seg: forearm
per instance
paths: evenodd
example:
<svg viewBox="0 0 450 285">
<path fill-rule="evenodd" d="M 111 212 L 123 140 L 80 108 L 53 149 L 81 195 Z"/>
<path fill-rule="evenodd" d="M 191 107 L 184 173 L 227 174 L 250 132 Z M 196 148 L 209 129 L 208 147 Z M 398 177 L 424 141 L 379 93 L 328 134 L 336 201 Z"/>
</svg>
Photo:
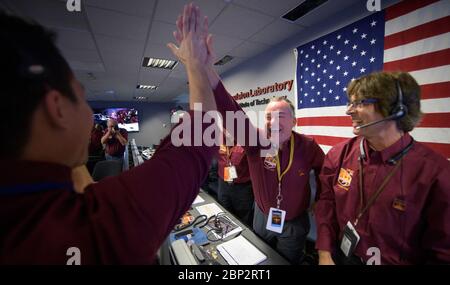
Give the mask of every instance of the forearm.
<svg viewBox="0 0 450 285">
<path fill-rule="evenodd" d="M 101 139 L 101 143 L 104 144 L 106 144 L 107 139 L 108 141 L 109 133 L 106 133 Z"/>
<path fill-rule="evenodd" d="M 221 80 L 219 76 L 215 70 L 214 70 L 213 66 L 207 66 L 206 69 L 206 71 L 208 79 L 211 89 L 215 89 Z"/>
<path fill-rule="evenodd" d="M 210 85 L 208 75 L 206 70 L 204 66 L 199 62 L 191 62 L 186 65 L 186 68 L 189 82 L 190 108 L 193 111 L 195 103 L 202 103 L 202 110 L 206 112 L 212 110 L 217 110 L 216 104 L 213 92 Z"/>
<path fill-rule="evenodd" d="M 127 144 L 128 143 L 127 139 L 123 137 L 120 133 L 117 133 L 116 137 L 123 146 Z"/>
</svg>

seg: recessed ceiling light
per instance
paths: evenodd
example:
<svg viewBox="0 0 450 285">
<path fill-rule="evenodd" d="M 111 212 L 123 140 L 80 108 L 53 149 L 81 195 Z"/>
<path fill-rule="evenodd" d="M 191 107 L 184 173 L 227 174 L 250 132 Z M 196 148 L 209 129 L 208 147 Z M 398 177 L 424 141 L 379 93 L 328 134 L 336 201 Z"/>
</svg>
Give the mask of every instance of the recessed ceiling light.
<svg viewBox="0 0 450 285">
<path fill-rule="evenodd" d="M 313 10 L 317 8 L 329 0 L 306 0 L 288 12 L 284 15 L 281 17 L 291 22 L 294 22 L 303 16 L 307 14 Z"/>
<path fill-rule="evenodd" d="M 137 89 L 143 89 L 156 90 L 157 88 L 157 86 L 149 85 L 137 85 Z"/>
<path fill-rule="evenodd" d="M 213 64 L 216 65 L 223 65 L 229 62 L 233 59 L 233 57 L 229 55 L 225 55 L 224 57 L 215 63 Z"/>
<path fill-rule="evenodd" d="M 167 69 L 171 70 L 174 69 L 178 62 L 173 60 L 165 59 L 161 59 L 148 57 L 144 57 L 143 64 L 144 67 L 150 67 L 154 68 Z"/>
<path fill-rule="evenodd" d="M 148 98 L 149 97 L 141 96 L 137 96 L 133 97 L 133 99 L 138 100 L 147 100 Z"/>
</svg>

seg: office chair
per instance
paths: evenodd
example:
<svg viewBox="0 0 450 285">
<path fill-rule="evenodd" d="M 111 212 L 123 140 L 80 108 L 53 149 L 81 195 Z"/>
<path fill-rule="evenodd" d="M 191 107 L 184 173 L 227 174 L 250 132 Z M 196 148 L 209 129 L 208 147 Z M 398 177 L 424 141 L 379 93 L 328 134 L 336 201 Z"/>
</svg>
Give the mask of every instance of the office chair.
<svg viewBox="0 0 450 285">
<path fill-rule="evenodd" d="M 92 176 L 94 181 L 99 181 L 104 178 L 107 177 L 111 176 L 115 176 L 121 173 L 122 171 L 122 161 L 114 160 L 103 160 L 105 161 L 101 161 L 97 162 L 94 168 Z"/>
</svg>

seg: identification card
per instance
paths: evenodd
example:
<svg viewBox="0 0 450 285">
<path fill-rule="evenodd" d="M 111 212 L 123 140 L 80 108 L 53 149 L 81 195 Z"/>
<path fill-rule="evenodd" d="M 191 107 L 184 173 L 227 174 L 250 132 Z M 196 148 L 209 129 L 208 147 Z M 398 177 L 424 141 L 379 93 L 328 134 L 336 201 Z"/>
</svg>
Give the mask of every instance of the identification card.
<svg viewBox="0 0 450 285">
<path fill-rule="evenodd" d="M 237 178 L 237 172 L 235 166 L 227 166 L 229 167 L 224 167 L 224 181 L 229 182 L 233 182 L 233 180 Z"/>
<path fill-rule="evenodd" d="M 286 212 L 286 211 L 271 207 L 270 210 L 266 226 L 266 229 L 274 232 L 281 233 L 282 233 L 285 220 Z"/>
<path fill-rule="evenodd" d="M 352 255 L 360 239 L 360 237 L 353 225 L 349 220 L 343 231 L 343 235 L 340 247 L 345 256 L 348 257 Z"/>
</svg>

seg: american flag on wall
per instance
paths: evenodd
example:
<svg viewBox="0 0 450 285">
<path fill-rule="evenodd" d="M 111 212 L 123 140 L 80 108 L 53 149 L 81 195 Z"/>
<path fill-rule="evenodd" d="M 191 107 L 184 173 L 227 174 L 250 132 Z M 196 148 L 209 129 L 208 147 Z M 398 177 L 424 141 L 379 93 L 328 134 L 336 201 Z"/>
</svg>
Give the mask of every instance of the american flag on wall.
<svg viewBox="0 0 450 285">
<path fill-rule="evenodd" d="M 421 108 L 425 115 L 420 125 L 411 132 L 413 137 L 449 159 L 450 153 L 450 0 L 407 0 L 394 5 L 334 32 L 297 48 L 297 131 L 314 138 L 326 152 L 335 144 L 353 136 L 350 117 L 345 115 L 347 99 L 346 88 L 351 79 L 379 70 L 396 71 L 407 71 L 417 80 L 421 87 Z"/>
</svg>

